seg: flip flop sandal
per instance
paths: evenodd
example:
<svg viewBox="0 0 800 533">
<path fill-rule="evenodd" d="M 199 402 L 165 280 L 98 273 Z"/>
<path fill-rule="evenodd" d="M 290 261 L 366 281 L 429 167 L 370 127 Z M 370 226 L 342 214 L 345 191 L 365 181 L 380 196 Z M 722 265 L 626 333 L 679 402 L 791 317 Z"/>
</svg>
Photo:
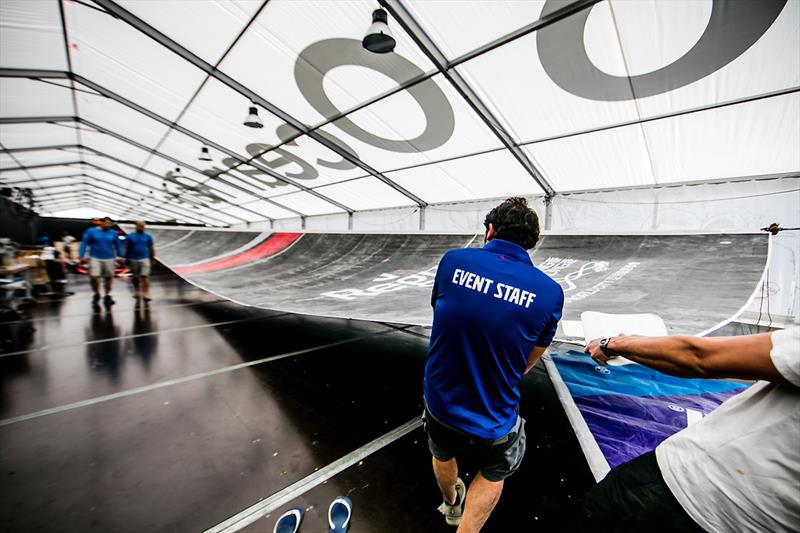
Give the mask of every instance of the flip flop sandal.
<svg viewBox="0 0 800 533">
<path fill-rule="evenodd" d="M 274 527 L 273 533 L 297 533 L 304 516 L 304 508 L 294 508 L 287 511 L 280 516 Z"/>
<path fill-rule="evenodd" d="M 332 502 L 329 507 L 328 516 L 329 524 L 331 528 L 329 533 L 342 533 L 346 532 L 349 526 L 352 510 L 352 504 L 351 500 L 343 496 L 337 496 Z"/>
</svg>

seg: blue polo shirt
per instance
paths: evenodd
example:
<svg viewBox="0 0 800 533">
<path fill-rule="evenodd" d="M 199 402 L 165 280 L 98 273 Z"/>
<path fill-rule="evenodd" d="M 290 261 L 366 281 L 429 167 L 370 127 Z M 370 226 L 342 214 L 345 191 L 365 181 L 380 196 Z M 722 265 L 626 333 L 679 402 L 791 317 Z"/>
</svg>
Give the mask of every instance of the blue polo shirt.
<svg viewBox="0 0 800 533">
<path fill-rule="evenodd" d="M 126 254 L 125 256 L 127 259 L 142 260 L 150 258 L 150 249 L 153 245 L 153 240 L 150 234 L 144 232 L 142 233 L 134 232 L 126 235 Z"/>
<path fill-rule="evenodd" d="M 89 247 L 90 257 L 101 260 L 115 259 L 118 256 L 122 256 L 123 252 L 121 243 L 117 231 L 113 229 L 105 230 L 95 227 L 86 230 L 83 235 L 79 253 L 79 257 L 85 257 L 86 247 Z"/>
<path fill-rule="evenodd" d="M 517 387 L 527 367 L 528 357 L 535 346 L 546 347 L 551 343 L 561 316 L 564 299 L 563 291 L 557 283 L 534 266 L 527 251 L 519 245 L 495 238 L 480 249 L 471 248 L 452 250 L 445 254 L 438 267 L 432 297 L 434 316 L 428 357 L 426 361 L 423 389 L 427 408 L 435 418 L 466 433 L 485 439 L 497 439 L 510 432 L 516 422 L 520 395 Z"/>
</svg>

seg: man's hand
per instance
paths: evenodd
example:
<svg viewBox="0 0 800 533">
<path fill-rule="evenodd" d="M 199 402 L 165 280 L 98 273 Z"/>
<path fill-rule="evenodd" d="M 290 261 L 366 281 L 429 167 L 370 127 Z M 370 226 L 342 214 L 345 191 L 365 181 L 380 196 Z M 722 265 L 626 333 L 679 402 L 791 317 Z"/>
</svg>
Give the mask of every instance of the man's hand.
<svg viewBox="0 0 800 533">
<path fill-rule="evenodd" d="M 600 346 L 600 338 L 590 341 L 586 346 L 585 353 L 589 354 L 592 359 L 602 366 L 606 366 L 609 360 L 617 357 L 617 355 L 613 355 L 609 356 L 604 353 Z M 612 350 L 611 341 L 617 337 L 611 337 L 607 348 Z M 619 334 L 618 337 L 628 337 L 624 334 Z"/>
<path fill-rule="evenodd" d="M 81 257 L 79 260 L 79 261 L 81 264 L 85 264 L 89 262 L 89 258 L 85 257 Z"/>
</svg>

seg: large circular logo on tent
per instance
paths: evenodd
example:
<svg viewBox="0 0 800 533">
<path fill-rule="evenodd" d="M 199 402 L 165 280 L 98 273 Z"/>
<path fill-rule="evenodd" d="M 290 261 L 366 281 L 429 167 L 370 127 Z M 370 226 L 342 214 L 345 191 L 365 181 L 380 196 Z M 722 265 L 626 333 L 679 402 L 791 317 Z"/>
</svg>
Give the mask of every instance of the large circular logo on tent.
<svg viewBox="0 0 800 533">
<path fill-rule="evenodd" d="M 302 51 L 295 64 L 294 75 L 300 91 L 308 102 L 326 118 L 341 112 L 330 100 L 324 90 L 323 81 L 326 74 L 336 67 L 347 65 L 362 66 L 379 72 L 400 83 L 425 74 L 418 66 L 398 54 L 374 54 L 365 51 L 358 40 L 339 38 L 333 38 L 313 43 Z M 449 140 L 454 130 L 454 114 L 448 99 L 436 83 L 429 79 L 406 89 L 425 113 L 426 129 L 415 138 L 406 140 L 384 138 L 365 130 L 346 117 L 333 121 L 333 125 L 365 143 L 387 150 L 401 153 L 427 151 L 439 147 Z M 388 117 L 394 119 L 402 117 Z"/>
<path fill-rule="evenodd" d="M 660 94 L 688 85 L 709 75 L 725 66 L 740 56 L 760 38 L 774 22 L 786 4 L 786 0 L 713 0 L 711 16 L 705 30 L 695 45 L 681 57 L 660 69 L 633 77 L 611 75 L 598 69 L 589 58 L 584 43 L 584 29 L 592 8 L 586 9 L 537 32 L 537 46 L 539 58 L 549 77 L 561 88 L 575 95 L 594 100 L 609 101 L 631 100 Z M 541 15 L 546 16 L 569 4 L 573 0 L 547 0 Z"/>
</svg>

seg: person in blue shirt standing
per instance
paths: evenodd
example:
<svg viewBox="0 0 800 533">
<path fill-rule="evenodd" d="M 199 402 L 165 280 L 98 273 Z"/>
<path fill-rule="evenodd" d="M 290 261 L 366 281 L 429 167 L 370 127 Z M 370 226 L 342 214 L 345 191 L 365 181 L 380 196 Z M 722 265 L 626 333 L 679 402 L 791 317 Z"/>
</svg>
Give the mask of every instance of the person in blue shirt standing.
<svg viewBox="0 0 800 533">
<path fill-rule="evenodd" d="M 524 198 L 514 197 L 506 200 L 489 212 L 485 219 L 485 244 L 483 248 L 467 248 L 448 251 L 439 263 L 432 294 L 434 316 L 423 384 L 425 405 L 424 424 L 436 479 L 445 500 L 439 508 L 449 525 L 459 525 L 458 533 L 480 531 L 499 500 L 505 479 L 519 469 L 525 450 L 525 420 L 518 415 L 520 395 L 517 387 L 524 375 L 530 371 L 553 339 L 561 316 L 564 299 L 563 291 L 557 283 L 533 265 L 528 250 L 534 248 L 539 238 L 539 219 Z M 466 453 L 479 458 L 481 466 L 467 492 L 464 482 L 458 477 L 457 456 Z"/>
<path fill-rule="evenodd" d="M 137 221 L 135 224 L 135 233 L 128 234 L 126 240 L 126 251 L 125 256 L 128 261 L 135 291 L 134 298 L 138 300 L 141 296 L 146 302 L 151 300 L 149 289 L 149 280 L 151 269 L 151 265 L 155 255 L 154 241 L 151 235 L 145 232 L 145 221 Z"/>
<path fill-rule="evenodd" d="M 92 289 L 94 293 L 91 305 L 96 306 L 100 303 L 100 290 L 99 277 L 104 278 L 105 295 L 103 302 L 108 308 L 115 303 L 111 296 L 112 284 L 115 273 L 115 260 L 123 255 L 122 246 L 117 233 L 113 228 L 114 224 L 110 217 L 103 218 L 99 227 L 92 227 L 84 232 L 79 252 L 79 257 L 84 264 L 87 260 L 85 256 L 87 247 L 89 248 L 89 270 Z"/>
</svg>

